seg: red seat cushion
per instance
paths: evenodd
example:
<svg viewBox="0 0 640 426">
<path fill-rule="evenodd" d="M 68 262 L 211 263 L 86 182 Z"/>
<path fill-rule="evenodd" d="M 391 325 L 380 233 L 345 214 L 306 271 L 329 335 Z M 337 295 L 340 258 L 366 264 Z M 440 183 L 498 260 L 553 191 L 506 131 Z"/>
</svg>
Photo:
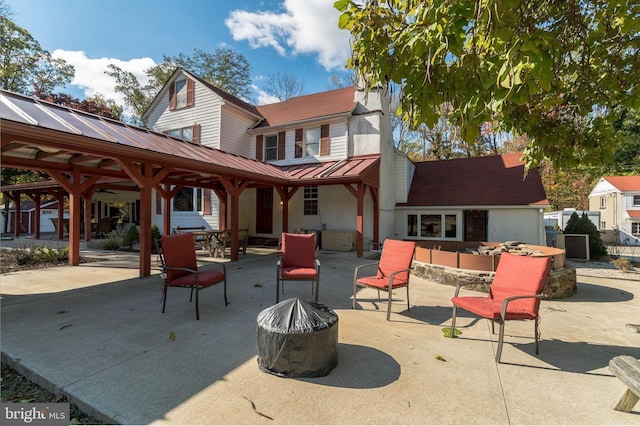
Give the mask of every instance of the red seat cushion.
<svg viewBox="0 0 640 426">
<path fill-rule="evenodd" d="M 376 288 L 383 290 L 388 290 L 389 286 L 389 277 L 382 278 L 374 277 L 362 277 L 357 279 L 357 283 Z M 404 287 L 408 285 L 408 281 L 398 278 L 399 274 L 394 277 L 392 288 L 399 288 Z"/>
<path fill-rule="evenodd" d="M 313 279 L 317 277 L 317 271 L 313 268 L 286 267 L 281 267 L 281 277 L 285 279 L 292 280 L 308 280 Z"/>
<path fill-rule="evenodd" d="M 500 319 L 500 315 L 502 306 L 502 302 L 488 297 L 453 297 L 452 302 L 459 307 L 482 317 L 495 320 Z M 519 310 L 517 306 L 512 307 L 515 302 L 509 303 L 508 309 L 505 320 L 528 319 L 535 319 L 537 314 L 528 310 Z"/>
<path fill-rule="evenodd" d="M 164 235 L 161 237 L 162 243 L 162 250 L 165 263 L 167 267 L 187 268 L 193 270 L 197 270 L 197 263 L 195 251 L 195 245 L 193 237 L 190 233 L 185 234 L 171 235 Z M 189 271 L 167 270 L 167 282 L 171 283 L 178 278 L 191 273 Z"/>
<path fill-rule="evenodd" d="M 314 268 L 315 250 L 315 234 L 298 234 L 282 233 L 282 255 L 281 264 L 283 269 L 287 267 L 308 268 Z"/>
<path fill-rule="evenodd" d="M 203 271 L 197 273 L 198 279 L 198 287 L 208 287 L 214 285 L 223 281 L 225 277 L 221 271 L 217 270 L 209 270 Z M 173 286 L 182 286 L 189 287 L 195 285 L 195 280 L 196 274 L 191 273 L 189 274 L 181 276 L 168 283 Z"/>
</svg>

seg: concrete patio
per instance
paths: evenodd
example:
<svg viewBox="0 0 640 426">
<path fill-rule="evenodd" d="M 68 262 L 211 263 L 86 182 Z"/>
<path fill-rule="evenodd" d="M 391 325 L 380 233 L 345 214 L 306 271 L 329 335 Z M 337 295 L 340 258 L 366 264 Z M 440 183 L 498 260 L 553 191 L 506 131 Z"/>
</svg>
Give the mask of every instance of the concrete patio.
<svg viewBox="0 0 640 426">
<path fill-rule="evenodd" d="M 271 250 L 251 250 L 237 262 L 227 263 L 230 306 L 224 307 L 221 285 L 201 292 L 199 322 L 185 290 L 169 289 L 166 313 L 161 313 L 160 276 L 138 278 L 137 255 L 83 250 L 80 255 L 102 260 L 75 267 L 62 267 L 6 274 L 1 277 L 1 360 L 48 389 L 64 392 L 85 411 L 108 422 L 126 424 L 640 424 L 640 405 L 629 414 L 610 409 L 626 388 L 606 367 L 613 356 L 625 354 L 640 358 L 640 334 L 628 330 L 624 324 L 640 322 L 640 282 L 579 276 L 578 293 L 570 298 L 542 302 L 540 355 L 534 355 L 533 322 L 509 322 L 507 326 L 501 365 L 494 362 L 497 335 L 492 335 L 490 324 L 461 311 L 457 325 L 463 334 L 459 339 L 444 339 L 442 329 L 450 323 L 453 288 L 414 277 L 411 286 L 411 309 L 407 312 L 404 289 L 395 295 L 390 322 L 386 321 L 386 301 L 378 304 L 375 291 L 361 290 L 359 310 L 351 310 L 353 267 L 372 261 L 349 253 L 321 251 L 320 301 L 335 310 L 339 318 L 338 365 L 326 378 L 284 379 L 259 371 L 256 360 L 256 316 L 275 302 L 275 253 Z M 312 296 L 309 283 L 287 283 L 285 298 Z M 213 260 L 199 255 L 202 265 Z"/>
</svg>

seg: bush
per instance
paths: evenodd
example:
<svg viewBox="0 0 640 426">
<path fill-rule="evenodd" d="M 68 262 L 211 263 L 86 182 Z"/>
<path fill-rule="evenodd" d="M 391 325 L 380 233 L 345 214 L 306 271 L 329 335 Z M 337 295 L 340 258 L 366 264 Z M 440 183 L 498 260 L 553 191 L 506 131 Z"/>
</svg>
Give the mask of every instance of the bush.
<svg viewBox="0 0 640 426">
<path fill-rule="evenodd" d="M 160 240 L 161 236 L 161 234 L 158 226 L 157 225 L 153 225 L 151 229 L 151 250 L 154 254 L 156 252 L 156 248 L 155 243 L 156 240 Z"/>
<path fill-rule="evenodd" d="M 569 234 L 584 234 L 589 235 L 589 255 L 591 259 L 595 260 L 599 259 L 607 254 L 607 250 L 602 240 L 600 233 L 588 217 L 586 213 L 583 213 L 582 217 L 579 217 L 577 213 L 573 213 L 570 218 L 565 228 L 564 233 Z"/>
<path fill-rule="evenodd" d="M 67 259 L 69 254 L 69 246 L 54 248 L 52 248 L 45 245 L 38 249 L 38 254 L 41 259 L 46 262 L 51 262 L 56 263 L 61 262 Z"/>
<path fill-rule="evenodd" d="M 16 264 L 21 266 L 34 265 L 40 263 L 39 251 L 39 247 L 36 243 L 31 245 L 14 245 L 11 252 L 13 258 Z"/>
<path fill-rule="evenodd" d="M 103 239 L 99 241 L 99 247 L 104 250 L 119 250 L 122 245 L 122 239 L 120 236 L 113 234 L 109 234 Z"/>
<path fill-rule="evenodd" d="M 126 233 L 123 238 L 123 245 L 127 246 L 131 250 L 134 244 L 138 243 L 139 241 L 139 232 L 136 226 L 132 224 L 128 229 Z"/>
<path fill-rule="evenodd" d="M 622 257 L 618 257 L 620 258 L 613 259 L 612 258 L 611 263 L 624 273 L 628 273 L 631 267 L 631 262 L 628 258 Z"/>
</svg>

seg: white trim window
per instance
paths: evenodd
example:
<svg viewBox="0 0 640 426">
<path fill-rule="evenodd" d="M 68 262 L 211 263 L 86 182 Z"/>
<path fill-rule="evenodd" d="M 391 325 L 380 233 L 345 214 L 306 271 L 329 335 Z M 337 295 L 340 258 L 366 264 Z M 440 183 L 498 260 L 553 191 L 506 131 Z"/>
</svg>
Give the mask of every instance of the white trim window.
<svg viewBox="0 0 640 426">
<path fill-rule="evenodd" d="M 314 215 L 318 215 L 318 186 L 308 186 L 304 188 L 303 201 L 304 199 L 303 213 L 305 216 Z"/>
<path fill-rule="evenodd" d="M 605 209 L 606 207 L 606 196 L 601 196 L 600 199 L 600 207 L 601 209 Z"/>
<path fill-rule="evenodd" d="M 192 142 L 193 140 L 193 126 L 188 126 L 190 127 L 185 127 L 177 129 L 174 129 L 167 131 L 167 134 L 175 138 L 181 139 L 185 141 Z"/>
<path fill-rule="evenodd" d="M 632 222 L 631 225 L 631 231 L 632 235 L 640 235 L 640 222 Z"/>
<path fill-rule="evenodd" d="M 305 150 L 306 156 L 318 156 L 319 154 L 321 131 L 320 127 L 311 128 L 305 129 Z"/>
<path fill-rule="evenodd" d="M 635 206 L 640 206 L 640 195 L 633 195 L 632 198 L 632 205 Z"/>
<path fill-rule="evenodd" d="M 185 187 L 172 198 L 172 212 L 202 212 L 202 189 L 198 188 Z"/>
<path fill-rule="evenodd" d="M 272 135 L 265 135 L 264 152 L 264 160 L 267 161 L 278 160 L 278 134 Z"/>
<path fill-rule="evenodd" d="M 406 234 L 408 238 L 424 238 L 433 239 L 454 240 L 458 238 L 457 231 L 459 228 L 459 215 L 454 213 L 442 213 L 435 212 L 426 214 L 410 213 L 406 215 Z"/>
<path fill-rule="evenodd" d="M 175 81 L 175 102 L 176 100 L 175 108 L 178 109 L 183 108 L 187 106 L 187 82 L 186 78 L 182 78 Z"/>
</svg>

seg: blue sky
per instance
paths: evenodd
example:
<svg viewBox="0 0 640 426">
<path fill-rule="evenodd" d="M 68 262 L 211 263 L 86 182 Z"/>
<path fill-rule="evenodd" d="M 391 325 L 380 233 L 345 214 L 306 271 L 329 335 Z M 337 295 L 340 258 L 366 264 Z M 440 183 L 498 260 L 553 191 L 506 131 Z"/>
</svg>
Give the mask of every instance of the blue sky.
<svg viewBox="0 0 640 426">
<path fill-rule="evenodd" d="M 328 90 L 332 74 L 347 79 L 349 74 L 344 65 L 349 53 L 349 33 L 337 28 L 338 12 L 333 9 L 334 0 L 290 0 L 268 1 L 228 0 L 83 0 L 5 0 L 14 13 L 11 17 L 16 24 L 24 28 L 48 51 L 72 64 L 76 69 L 76 79 L 64 91 L 81 98 L 98 93 L 122 103 L 121 98 L 113 89 L 113 80 L 104 73 L 108 63 L 113 63 L 143 79 L 143 70 L 162 61 L 163 55 L 174 56 L 180 53 L 191 55 L 196 47 L 210 53 L 221 47 L 229 48 L 244 55 L 251 66 L 251 74 L 254 85 L 254 97 L 258 104 L 272 102 L 261 90 L 262 81 L 267 75 L 287 72 L 304 81 L 304 94 Z"/>
</svg>

